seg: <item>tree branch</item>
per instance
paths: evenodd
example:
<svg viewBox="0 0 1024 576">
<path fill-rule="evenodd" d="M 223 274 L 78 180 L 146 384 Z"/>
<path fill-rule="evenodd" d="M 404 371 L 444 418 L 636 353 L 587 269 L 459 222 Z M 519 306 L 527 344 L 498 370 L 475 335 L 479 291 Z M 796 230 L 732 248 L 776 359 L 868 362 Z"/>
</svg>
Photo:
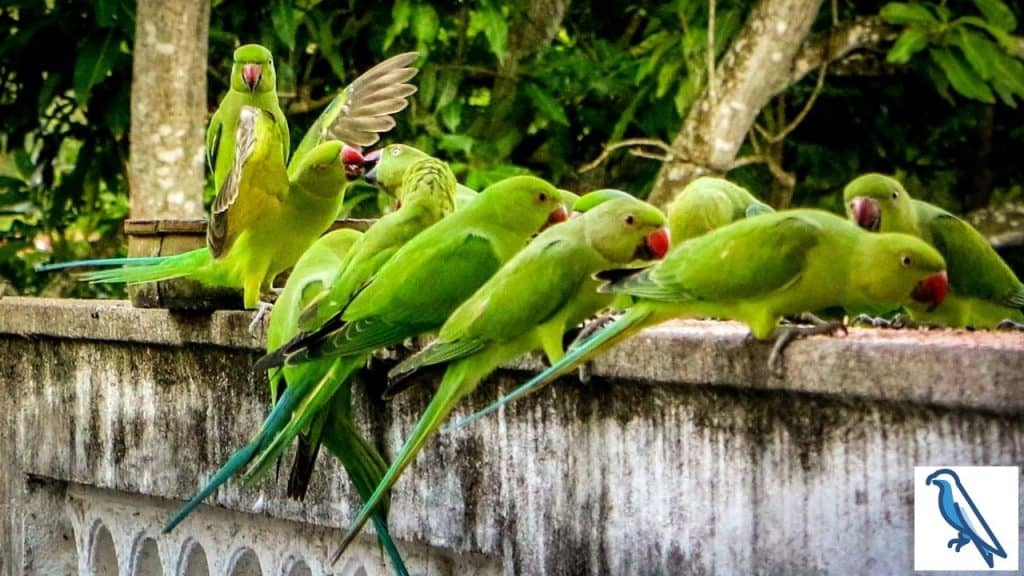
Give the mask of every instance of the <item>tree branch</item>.
<svg viewBox="0 0 1024 576">
<path fill-rule="evenodd" d="M 789 81 L 790 85 L 797 83 L 812 71 L 826 64 L 842 61 L 857 51 L 880 48 L 896 39 L 900 30 L 886 24 L 876 17 L 871 17 L 858 20 L 836 27 L 830 32 L 813 36 L 806 41 L 795 57 Z"/>
</svg>

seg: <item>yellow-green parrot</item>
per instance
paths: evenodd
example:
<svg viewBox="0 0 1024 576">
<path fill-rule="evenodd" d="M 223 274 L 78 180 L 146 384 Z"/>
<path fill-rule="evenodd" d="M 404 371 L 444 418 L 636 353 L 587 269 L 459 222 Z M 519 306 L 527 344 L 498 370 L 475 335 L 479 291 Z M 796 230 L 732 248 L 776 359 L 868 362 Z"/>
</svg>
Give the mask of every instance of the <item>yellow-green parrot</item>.
<svg viewBox="0 0 1024 576">
<path fill-rule="evenodd" d="M 299 313 L 310 300 L 329 286 L 341 261 L 362 235 L 356 230 L 341 229 L 323 236 L 305 252 L 295 265 L 273 311 L 267 333 L 267 348 L 272 349 L 296 335 Z M 320 438 L 343 465 L 361 498 L 367 499 L 387 468 L 387 464 L 370 442 L 365 439 L 352 420 L 350 395 L 339 393 L 332 404 Z M 289 389 L 301 390 L 308 387 L 331 372 L 333 360 L 323 363 L 309 363 L 299 367 L 272 371 L 270 375 L 272 397 L 285 408 L 293 402 Z M 245 465 L 259 446 L 263 436 L 258 435 L 254 440 L 233 455 L 222 469 L 218 471 L 201 494 L 185 505 L 164 528 L 165 533 L 171 531 L 207 496 Z M 386 502 L 379 515 L 374 517 L 375 528 L 382 546 L 387 552 L 398 575 L 408 574 L 400 554 L 389 533 L 386 522 L 387 508 Z M 265 423 L 265 429 L 274 429 L 273 422 L 287 415 L 287 410 L 274 410 Z"/>
<path fill-rule="evenodd" d="M 261 292 L 268 291 L 274 276 L 293 265 L 298 258 L 331 223 L 341 201 L 339 193 L 347 180 L 346 167 L 352 150 L 338 141 L 326 142 L 307 154 L 290 181 L 285 170 L 275 118 L 270 114 L 257 108 L 244 107 L 240 115 L 236 145 L 235 162 L 225 181 L 220 198 L 228 199 L 237 209 L 235 222 L 239 222 L 240 233 L 219 237 L 226 243 L 215 243 L 222 253 L 210 246 L 171 256 L 79 261 L 46 266 L 44 270 L 86 265 L 117 265 L 121 267 L 81 274 L 81 278 L 91 282 L 133 284 L 179 278 L 190 278 L 211 286 L 242 287 L 245 308 L 255 308 L 260 302 Z"/>
<path fill-rule="evenodd" d="M 772 208 L 759 200 L 746 189 L 722 178 L 712 177 L 701 177 L 688 184 L 675 198 L 668 208 L 667 212 L 673 241 L 678 243 L 703 234 L 737 220 L 760 214 L 773 212 Z"/>
<path fill-rule="evenodd" d="M 672 318 L 711 317 L 737 320 L 746 324 L 755 339 L 766 340 L 779 333 L 779 345 L 796 336 L 823 332 L 819 327 L 778 327 L 781 317 L 831 307 L 860 308 L 881 302 L 896 305 L 913 303 L 933 307 L 943 302 L 948 286 L 943 256 L 918 238 L 903 234 L 870 234 L 832 213 L 799 208 L 741 220 L 674 246 L 665 259 L 637 274 L 621 278 L 601 288 L 609 293 L 630 295 L 636 302 L 623 315 L 570 350 L 565 357 L 502 399 L 460 423 L 458 428 L 548 383 L 590 357 L 643 328 Z"/>
<path fill-rule="evenodd" d="M 386 496 L 402 473 L 461 398 L 475 389 L 478 383 L 500 364 L 535 349 L 543 349 L 550 361 L 555 362 L 562 358 L 562 336 L 578 319 L 572 317 L 580 311 L 575 302 L 593 288 L 589 282 L 593 275 L 605 269 L 622 267 L 636 261 L 663 256 L 668 248 L 668 234 L 665 217 L 657 208 L 624 194 L 601 196 L 605 200 L 567 223 L 545 230 L 506 264 L 477 291 L 457 308 L 443 325 L 435 342 L 395 367 L 389 374 L 393 381 L 425 366 L 446 365 L 445 375 L 433 399 L 384 478 L 353 523 L 339 555 L 374 513 L 378 500 Z"/>
<path fill-rule="evenodd" d="M 372 351 L 436 329 L 442 325 L 452 310 L 473 293 L 547 223 L 563 221 L 567 216 L 560 192 L 549 183 L 533 176 L 514 176 L 490 186 L 464 208 L 427 229 L 400 248 L 344 309 L 339 311 L 315 332 L 304 335 L 258 362 L 259 367 L 269 367 L 283 363 L 296 364 L 318 357 L 355 355 Z"/>
<path fill-rule="evenodd" d="M 364 156 L 338 137 L 350 138 L 355 144 L 374 143 L 395 121 L 388 115 L 404 108 L 415 87 L 404 83 L 417 72 L 407 66 L 416 56 L 415 52 L 395 56 L 370 69 L 341 91 L 312 127 L 287 165 L 287 132 L 280 127 L 284 117 L 259 107 L 241 105 L 232 139 L 226 137 L 228 110 L 236 99 L 228 97 L 214 116 L 218 125 L 212 148 L 215 152 L 215 180 L 221 180 L 212 209 L 207 236 L 207 248 L 165 257 L 88 260 L 43 266 L 40 271 L 80 266 L 124 266 L 83 275 L 84 279 L 96 282 L 140 283 L 187 277 L 209 285 L 242 288 L 245 308 L 256 308 L 277 274 L 293 265 L 296 260 L 331 224 L 342 201 L 347 180 L 362 176 Z M 274 76 L 268 53 L 266 63 L 243 60 L 236 66 L 241 83 L 256 90 Z M 222 153 L 230 142 L 233 146 L 231 155 Z M 226 165 L 224 178 L 216 174 Z"/>
<path fill-rule="evenodd" d="M 968 223 L 937 206 L 911 198 L 899 181 L 884 175 L 872 173 L 860 176 L 849 183 L 844 190 L 844 199 L 849 218 L 864 229 L 875 232 L 900 232 L 917 236 L 935 247 L 944 257 L 948 266 L 950 288 L 948 297 L 934 309 L 911 304 L 906 307 L 913 321 L 951 327 L 991 328 L 1011 326 L 1024 330 L 1024 285 L 980 233 Z"/>
<path fill-rule="evenodd" d="M 220 192 L 235 162 L 236 146 L 235 137 L 243 108 L 248 107 L 265 111 L 273 117 L 273 126 L 278 133 L 275 141 L 281 148 L 282 161 L 287 162 L 290 149 L 289 128 L 276 91 L 276 73 L 270 51 L 259 44 L 247 44 L 237 48 L 234 52 L 228 92 L 224 96 L 209 122 L 206 135 L 206 152 L 208 163 L 214 179 L 214 189 Z"/>
<path fill-rule="evenodd" d="M 425 152 L 406 144 L 394 143 L 372 151 L 365 154 L 364 167 L 371 171 L 376 164 L 385 160 L 389 166 L 386 172 L 379 171 L 371 183 L 389 195 L 397 198 L 397 190 L 400 185 L 406 169 L 413 163 L 424 158 L 431 157 Z M 456 184 L 456 209 L 461 209 L 479 194 L 474 190 L 461 184 Z"/>
</svg>

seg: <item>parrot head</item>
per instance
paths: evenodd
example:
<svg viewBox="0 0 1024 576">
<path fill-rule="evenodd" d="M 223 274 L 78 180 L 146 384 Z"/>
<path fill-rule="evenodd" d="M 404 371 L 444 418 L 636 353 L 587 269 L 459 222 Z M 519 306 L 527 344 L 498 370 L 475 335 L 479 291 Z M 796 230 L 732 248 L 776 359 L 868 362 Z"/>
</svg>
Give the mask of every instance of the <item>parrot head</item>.
<svg viewBox="0 0 1024 576">
<path fill-rule="evenodd" d="M 398 200 L 396 204 L 396 209 L 403 205 L 410 205 L 421 202 L 428 202 L 432 206 L 439 208 L 441 214 L 447 215 L 455 210 L 455 194 L 457 186 L 456 178 L 447 163 L 443 161 L 424 154 L 423 158 L 413 163 L 405 173 L 405 176 L 397 193 Z"/>
<path fill-rule="evenodd" d="M 364 178 L 367 182 L 376 186 L 389 195 L 397 198 L 399 189 L 408 170 L 412 165 L 419 161 L 430 157 L 428 154 L 414 147 L 403 144 L 392 144 L 372 151 L 365 155 L 364 167 L 366 171 Z"/>
<path fill-rule="evenodd" d="M 943 301 L 948 292 L 949 285 L 945 261 L 939 252 L 919 238 L 901 233 L 865 234 L 863 245 L 853 281 L 873 303 L 897 304 L 916 309 L 920 308 L 932 310 Z"/>
<path fill-rule="evenodd" d="M 580 213 L 587 239 L 594 249 L 611 262 L 622 264 L 637 260 L 652 260 L 664 258 L 670 246 L 670 234 L 667 228 L 665 215 L 659 209 L 620 190 L 604 189 L 584 195 L 573 206 L 574 212 Z"/>
<path fill-rule="evenodd" d="M 231 81 L 232 89 L 239 92 L 260 93 L 273 92 L 276 88 L 276 74 L 270 52 L 263 46 L 256 44 L 245 44 L 234 51 Z"/>
<path fill-rule="evenodd" d="M 359 150 L 351 147 L 337 140 L 331 140 L 315 146 L 302 160 L 292 181 L 314 196 L 331 197 L 341 192 L 349 180 L 353 178 L 353 173 L 358 172 L 355 177 L 362 174 L 363 157 Z"/>
<path fill-rule="evenodd" d="M 563 197 L 559 189 L 542 179 L 532 176 L 521 175 L 505 178 L 489 186 L 481 192 L 477 200 L 473 200 L 473 205 L 487 206 L 511 228 L 529 234 L 536 233 L 546 226 L 567 220 L 568 216 Z"/>
<path fill-rule="evenodd" d="M 844 188 L 844 199 L 849 219 L 862 228 L 873 232 L 886 231 L 911 233 L 913 229 L 913 207 L 909 195 L 898 181 L 890 177 L 874 173 L 870 173 L 855 178 Z"/>
</svg>

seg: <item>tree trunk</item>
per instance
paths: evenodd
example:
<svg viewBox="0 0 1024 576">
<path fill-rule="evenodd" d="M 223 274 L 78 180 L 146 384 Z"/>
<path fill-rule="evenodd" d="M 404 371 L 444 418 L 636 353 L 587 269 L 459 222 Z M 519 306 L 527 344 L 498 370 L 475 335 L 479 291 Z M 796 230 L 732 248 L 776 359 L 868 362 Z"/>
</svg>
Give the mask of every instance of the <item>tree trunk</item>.
<svg viewBox="0 0 1024 576">
<path fill-rule="evenodd" d="M 204 133 L 207 116 L 206 101 L 207 42 L 210 11 L 210 0 L 138 0 L 131 96 L 131 119 L 129 173 L 132 218 L 200 218 L 204 214 L 202 196 L 205 173 Z"/>
<path fill-rule="evenodd" d="M 747 21 L 717 68 L 713 102 L 707 89 L 693 105 L 672 146 L 684 156 L 671 159 L 662 166 L 650 196 L 651 203 L 666 205 L 678 191 L 694 178 L 708 174 L 722 174 L 730 168 L 757 115 L 773 96 L 785 90 L 789 86 L 796 54 L 808 35 L 823 0 L 760 0 L 753 9 Z"/>
</svg>

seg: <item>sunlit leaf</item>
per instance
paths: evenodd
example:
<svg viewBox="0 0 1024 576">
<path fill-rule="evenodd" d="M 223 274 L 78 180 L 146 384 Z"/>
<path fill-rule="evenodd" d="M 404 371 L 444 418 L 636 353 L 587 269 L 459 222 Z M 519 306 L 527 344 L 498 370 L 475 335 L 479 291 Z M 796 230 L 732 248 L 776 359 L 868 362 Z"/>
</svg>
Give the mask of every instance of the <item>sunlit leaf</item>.
<svg viewBox="0 0 1024 576">
<path fill-rule="evenodd" d="M 882 19 L 891 24 L 903 25 L 908 24 L 930 24 L 937 23 L 935 16 L 924 6 L 920 4 L 913 4 L 898 2 L 892 2 L 883 6 L 880 11 L 880 15 Z"/>
<path fill-rule="evenodd" d="M 983 15 L 985 19 L 988 23 L 1005 31 L 1009 32 L 1015 29 L 1017 25 L 1016 18 L 1013 12 L 1005 3 L 1000 0 L 973 0 L 974 4 Z"/>
<path fill-rule="evenodd" d="M 928 44 L 929 35 L 927 31 L 920 28 L 910 27 L 903 31 L 888 53 L 886 58 L 888 62 L 896 64 L 904 64 L 910 61 L 911 57 L 926 47 Z"/>
<path fill-rule="evenodd" d="M 525 84 L 525 92 L 537 110 L 547 118 L 560 124 L 568 126 L 569 122 L 562 104 L 553 96 L 535 83 L 530 82 Z"/>
<path fill-rule="evenodd" d="M 88 37 L 81 48 L 76 58 L 73 79 L 73 88 L 77 99 L 83 106 L 87 104 L 92 88 L 105 79 L 115 63 L 118 56 L 118 48 L 114 31 L 103 34 L 99 34 Z"/>
<path fill-rule="evenodd" d="M 956 53 L 949 49 L 943 48 L 934 48 L 930 53 L 933 59 L 942 70 L 954 90 L 966 97 L 988 103 L 994 103 L 994 97 L 990 88 L 984 81 L 970 66 L 967 62 Z"/>
</svg>

